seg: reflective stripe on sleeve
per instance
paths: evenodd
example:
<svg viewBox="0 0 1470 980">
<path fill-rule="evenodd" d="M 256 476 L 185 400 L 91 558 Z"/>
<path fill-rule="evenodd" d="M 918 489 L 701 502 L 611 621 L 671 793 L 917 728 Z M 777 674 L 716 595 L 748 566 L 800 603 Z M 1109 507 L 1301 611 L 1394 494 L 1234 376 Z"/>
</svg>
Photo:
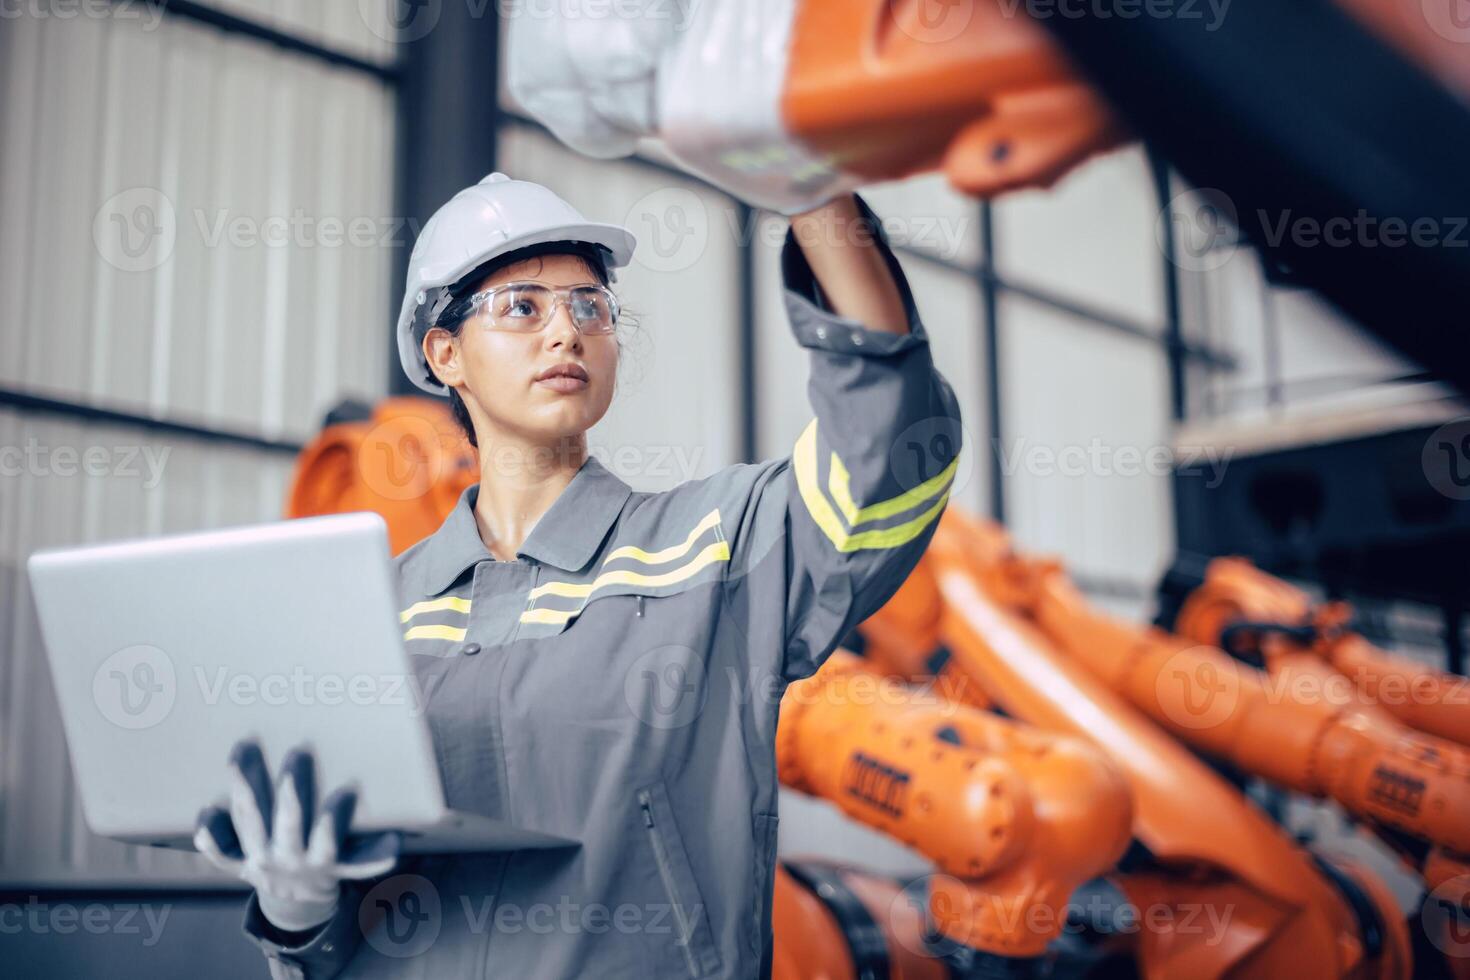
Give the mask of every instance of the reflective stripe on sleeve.
<svg viewBox="0 0 1470 980">
<path fill-rule="evenodd" d="M 935 477 L 894 498 L 860 508 L 851 498 L 846 467 L 833 452 L 833 469 L 829 481 L 837 506 L 823 493 L 818 475 L 817 452 L 817 419 L 812 419 L 797 441 L 793 453 L 793 463 L 800 496 L 810 516 L 837 550 L 846 553 L 866 549 L 884 550 L 902 546 L 917 537 L 941 514 L 948 500 L 951 482 L 956 471 L 956 459 Z M 906 522 L 886 528 L 857 531 L 843 523 L 842 516 L 849 517 L 848 525 L 854 525 L 905 512 L 933 497 L 937 492 L 938 498 L 931 506 Z M 838 506 L 844 514 L 839 517 Z"/>
</svg>

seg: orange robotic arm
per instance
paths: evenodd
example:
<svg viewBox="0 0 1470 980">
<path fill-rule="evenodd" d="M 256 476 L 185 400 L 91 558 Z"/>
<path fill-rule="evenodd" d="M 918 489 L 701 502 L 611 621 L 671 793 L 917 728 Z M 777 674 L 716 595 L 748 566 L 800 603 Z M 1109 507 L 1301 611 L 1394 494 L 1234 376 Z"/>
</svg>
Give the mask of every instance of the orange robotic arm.
<svg viewBox="0 0 1470 980">
<path fill-rule="evenodd" d="M 1293 976 L 1407 976 L 1412 957 L 1408 933 L 1393 897 L 1375 877 L 1358 869 L 1319 864 L 1278 825 L 1077 658 L 1071 657 L 1026 614 L 1031 585 L 1008 570 L 1010 547 L 1003 530 L 949 508 L 925 558 L 943 601 L 942 639 L 958 662 L 1008 714 L 1042 727 L 1086 736 L 1105 749 L 1130 780 L 1135 810 L 1134 834 L 1151 856 L 1146 865 L 1114 878 L 1138 908 L 1206 910 L 1222 919 L 1222 929 L 1208 937 L 1201 930 L 1143 929 L 1135 937 L 1141 972 L 1148 977 Z M 1359 919 L 1358 911 L 1371 907 L 1371 923 Z"/>
<path fill-rule="evenodd" d="M 936 927 L 954 943 L 1006 957 L 1039 956 L 1066 925 L 1063 906 L 1078 886 L 1110 868 L 1122 854 L 1130 837 L 1131 813 L 1126 782 L 1105 755 L 1081 740 L 1031 731 L 987 713 L 915 693 L 899 683 L 867 672 L 858 658 L 839 650 L 815 675 L 791 686 L 783 699 L 776 743 L 782 783 L 830 800 L 849 815 L 931 856 L 943 874 L 932 879 L 929 905 Z"/>
<path fill-rule="evenodd" d="M 1367 700 L 1382 707 L 1405 724 L 1420 731 L 1470 747 L 1470 680 L 1382 651 L 1354 632 L 1325 632 L 1318 644 L 1322 654 L 1338 671 L 1352 679 Z M 1336 615 L 1336 610 L 1324 609 L 1323 615 Z"/>
<path fill-rule="evenodd" d="M 862 655 L 876 673 L 932 687 L 936 695 L 950 701 L 981 709 L 994 707 L 981 684 L 969 676 L 962 665 L 950 655 L 939 636 L 944 604 L 934 576 L 933 562 L 921 561 L 899 589 L 880 610 L 861 624 L 860 633 L 864 643 Z"/>
<path fill-rule="evenodd" d="M 1063 649 L 1156 722 L 1200 750 L 1274 782 L 1313 795 L 1331 797 L 1355 814 L 1463 853 L 1470 849 L 1470 752 L 1452 742 L 1411 731 L 1380 711 L 1364 711 L 1321 690 L 1320 675 L 1297 673 L 1287 664 L 1270 676 L 1208 645 L 1194 644 L 1162 632 L 1119 622 L 1089 607 L 1057 565 L 1014 558 L 1006 559 L 1012 579 L 1030 583 L 1034 621 Z"/>
<path fill-rule="evenodd" d="M 1208 563 L 1202 582 L 1188 594 L 1180 608 L 1173 630 L 1197 642 L 1225 648 L 1227 636 L 1247 624 L 1277 624 L 1289 629 L 1261 634 L 1261 650 L 1269 671 L 1281 657 L 1306 653 L 1315 655 L 1352 681 L 1365 704 L 1375 705 L 1412 728 L 1470 747 L 1470 680 L 1380 650 L 1351 630 L 1352 608 L 1340 602 L 1314 607 L 1303 592 L 1238 558 L 1217 558 Z"/>
</svg>

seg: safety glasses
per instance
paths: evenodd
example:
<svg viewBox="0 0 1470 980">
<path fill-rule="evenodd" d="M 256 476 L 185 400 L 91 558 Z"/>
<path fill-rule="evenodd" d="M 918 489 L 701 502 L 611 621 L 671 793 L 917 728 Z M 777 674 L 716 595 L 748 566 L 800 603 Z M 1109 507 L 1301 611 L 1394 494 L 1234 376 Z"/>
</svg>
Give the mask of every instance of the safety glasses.
<svg viewBox="0 0 1470 980">
<path fill-rule="evenodd" d="M 500 284 L 477 293 L 469 298 L 471 314 L 486 313 L 485 326 L 490 329 L 519 333 L 534 333 L 543 329 L 552 317 L 557 306 L 565 302 L 573 322 L 581 333 L 592 335 L 613 333 L 619 316 L 619 304 L 613 293 L 602 285 L 580 285 L 555 289 L 536 282 L 527 281 Z"/>
</svg>

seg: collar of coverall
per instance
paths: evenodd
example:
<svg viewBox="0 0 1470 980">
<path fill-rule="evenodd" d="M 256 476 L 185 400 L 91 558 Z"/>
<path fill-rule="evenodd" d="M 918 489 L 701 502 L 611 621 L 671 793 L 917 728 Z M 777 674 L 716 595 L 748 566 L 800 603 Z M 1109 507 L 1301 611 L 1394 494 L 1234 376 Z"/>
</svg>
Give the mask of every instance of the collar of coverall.
<svg viewBox="0 0 1470 980">
<path fill-rule="evenodd" d="M 595 458 L 589 456 L 557 499 L 537 523 L 519 549 L 518 555 L 571 572 L 578 572 L 592 560 L 631 493 L 631 488 Z M 481 540 L 473 512 L 479 489 L 478 483 L 465 489 L 452 512 L 426 543 L 427 594 L 435 595 L 449 588 L 469 568 L 483 560 L 496 560 Z"/>
</svg>

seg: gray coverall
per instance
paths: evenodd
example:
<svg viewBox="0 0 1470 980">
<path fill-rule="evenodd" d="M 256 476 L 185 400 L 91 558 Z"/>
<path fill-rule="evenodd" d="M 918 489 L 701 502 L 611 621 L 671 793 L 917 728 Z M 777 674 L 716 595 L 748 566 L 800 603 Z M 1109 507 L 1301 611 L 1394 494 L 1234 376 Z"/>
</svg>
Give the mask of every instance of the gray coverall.
<svg viewBox="0 0 1470 980">
<path fill-rule="evenodd" d="M 336 917 L 306 945 L 288 949 L 272 941 L 252 895 L 244 927 L 265 950 L 275 978 L 382 977 L 465 978 L 753 978 L 769 970 L 778 798 L 774 742 L 779 702 L 788 683 L 813 674 L 849 631 L 893 595 L 923 553 L 947 502 L 962 440 L 957 400 L 936 368 L 907 283 L 871 210 L 858 200 L 900 285 L 909 318 L 907 336 L 874 331 L 830 311 L 790 230 L 781 254 L 786 306 L 795 338 L 810 351 L 809 397 L 815 416 L 786 458 L 734 466 L 663 492 L 637 492 L 590 457 L 509 562 L 494 559 L 481 542 L 473 514 L 478 487 L 470 487 L 438 531 L 396 559 L 407 651 L 429 697 L 427 711 L 449 805 L 581 841 L 560 849 L 408 857 L 385 879 L 347 887 Z"/>
</svg>

